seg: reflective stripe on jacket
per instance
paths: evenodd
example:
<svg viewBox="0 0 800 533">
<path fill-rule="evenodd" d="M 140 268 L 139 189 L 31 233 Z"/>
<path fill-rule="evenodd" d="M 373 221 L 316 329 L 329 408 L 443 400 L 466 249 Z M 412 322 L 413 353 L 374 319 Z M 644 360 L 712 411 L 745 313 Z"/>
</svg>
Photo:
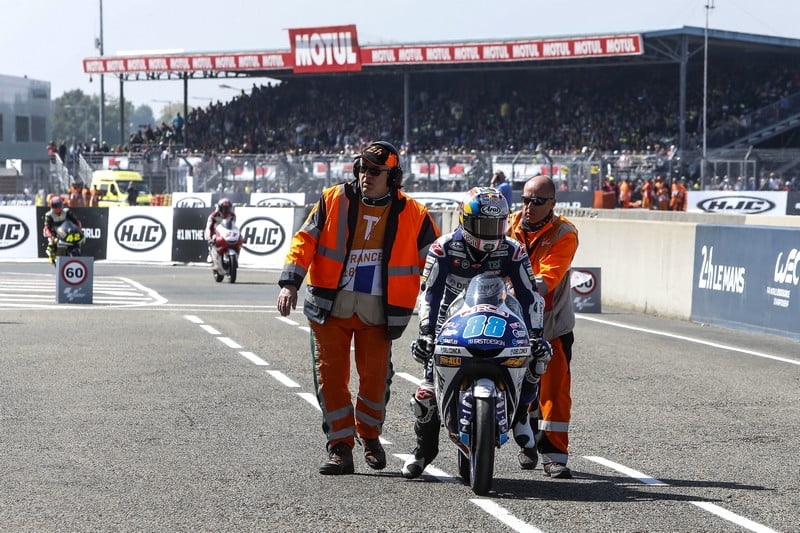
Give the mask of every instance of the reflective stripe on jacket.
<svg viewBox="0 0 800 533">
<path fill-rule="evenodd" d="M 544 339 L 551 340 L 574 330 L 575 320 L 571 297 L 569 269 L 578 246 L 578 232 L 572 223 L 562 216 L 553 215 L 552 219 L 537 232 L 526 232 L 522 227 L 522 211 L 513 214 L 509 235 L 524 244 L 529 256 L 537 281 L 539 291 L 544 297 L 545 302 L 544 323 Z"/>
<path fill-rule="evenodd" d="M 352 181 L 325 189 L 301 228 L 293 238 L 279 282 L 280 286 L 293 285 L 299 288 L 307 274 L 307 294 L 304 304 L 304 312 L 311 321 L 324 323 L 331 311 L 348 255 L 351 250 L 358 209 L 359 194 Z M 394 196 L 389 209 L 383 249 L 382 277 L 383 283 L 383 303 L 387 324 L 387 334 L 390 339 L 399 338 L 409 323 L 419 290 L 419 280 L 429 245 L 439 236 L 439 230 L 424 206 L 399 191 L 393 191 Z"/>
</svg>

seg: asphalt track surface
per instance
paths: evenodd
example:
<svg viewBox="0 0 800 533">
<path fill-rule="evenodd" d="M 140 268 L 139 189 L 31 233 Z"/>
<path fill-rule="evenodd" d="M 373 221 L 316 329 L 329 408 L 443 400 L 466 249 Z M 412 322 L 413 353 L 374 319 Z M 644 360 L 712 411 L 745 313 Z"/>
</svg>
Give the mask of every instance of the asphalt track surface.
<svg viewBox="0 0 800 533">
<path fill-rule="evenodd" d="M 413 449 L 412 416 L 407 405 L 420 369 L 407 352 L 416 323 L 394 347 L 395 376 L 384 431 L 389 466 L 378 473 L 367 468 L 357 447 L 355 475 L 321 477 L 316 469 L 325 456 L 320 414 L 315 401 L 306 321 L 298 308 L 287 320 L 278 317 L 275 307 L 277 271 L 242 270 L 237 284 L 215 283 L 206 266 L 96 264 L 93 305 L 55 305 L 55 274 L 47 263 L 0 263 L 0 531 L 549 531 L 800 531 L 800 342 L 607 309 L 600 315 L 579 315 L 573 361 L 572 480 L 549 480 L 540 470 L 520 471 L 513 444 L 497 452 L 493 490 L 488 497 L 477 497 L 457 479 L 456 449 L 442 437 L 440 456 L 419 480 L 404 480 L 399 473 L 403 455 Z"/>
</svg>

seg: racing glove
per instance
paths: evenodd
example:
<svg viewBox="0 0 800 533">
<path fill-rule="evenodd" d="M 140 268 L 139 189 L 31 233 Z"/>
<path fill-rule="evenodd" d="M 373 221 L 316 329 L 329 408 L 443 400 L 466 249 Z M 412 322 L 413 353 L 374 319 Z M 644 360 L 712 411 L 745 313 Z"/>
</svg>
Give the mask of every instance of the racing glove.
<svg viewBox="0 0 800 533">
<path fill-rule="evenodd" d="M 417 339 L 411 343 L 411 352 L 414 359 L 421 364 L 425 365 L 430 357 L 433 355 L 435 347 L 435 341 L 433 335 L 419 335 Z"/>
<path fill-rule="evenodd" d="M 552 355 L 552 348 L 549 342 L 542 338 L 531 338 L 531 354 L 533 359 L 530 364 L 530 368 L 534 375 L 538 377 L 544 374 L 551 359 Z"/>
</svg>

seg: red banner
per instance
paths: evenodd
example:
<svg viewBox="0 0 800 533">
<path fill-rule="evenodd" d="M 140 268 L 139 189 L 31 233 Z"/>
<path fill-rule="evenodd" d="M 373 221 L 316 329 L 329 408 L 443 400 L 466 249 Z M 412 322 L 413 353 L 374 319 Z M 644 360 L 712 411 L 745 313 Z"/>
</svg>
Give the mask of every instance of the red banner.
<svg viewBox="0 0 800 533">
<path fill-rule="evenodd" d="M 403 45 L 359 48 L 355 24 L 315 28 L 289 29 L 292 51 L 236 53 L 153 55 L 90 58 L 83 60 L 85 73 L 183 72 L 204 71 L 263 71 L 292 69 L 296 73 L 311 73 L 345 71 L 360 71 L 363 65 L 372 66 L 404 64 L 442 64 L 508 62 L 637 55 L 643 54 L 643 40 L 640 34 L 505 42 L 434 45 Z"/>
<path fill-rule="evenodd" d="M 295 73 L 347 71 L 361 71 L 356 29 L 355 25 L 314 28 L 289 29 L 290 40 Z"/>
<path fill-rule="evenodd" d="M 602 37 L 573 38 L 554 40 L 542 40 L 501 43 L 488 43 L 410 46 L 406 45 L 386 47 L 362 48 L 361 55 L 362 65 L 400 64 L 463 63 L 543 60 L 634 55 L 643 54 L 642 38 L 639 34 Z"/>
</svg>

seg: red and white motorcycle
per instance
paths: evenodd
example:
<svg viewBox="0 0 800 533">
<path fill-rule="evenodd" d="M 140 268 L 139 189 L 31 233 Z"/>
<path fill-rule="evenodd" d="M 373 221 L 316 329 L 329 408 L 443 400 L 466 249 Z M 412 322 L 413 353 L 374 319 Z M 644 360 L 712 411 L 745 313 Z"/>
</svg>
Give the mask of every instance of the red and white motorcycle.
<svg viewBox="0 0 800 533">
<path fill-rule="evenodd" d="M 243 243 L 243 239 L 237 226 L 233 220 L 229 218 L 223 220 L 215 226 L 214 234 L 212 239 L 213 243 L 210 249 L 213 276 L 216 282 L 222 282 L 226 275 L 231 283 L 235 283 L 237 278 L 238 262 L 238 257 Z"/>
</svg>

